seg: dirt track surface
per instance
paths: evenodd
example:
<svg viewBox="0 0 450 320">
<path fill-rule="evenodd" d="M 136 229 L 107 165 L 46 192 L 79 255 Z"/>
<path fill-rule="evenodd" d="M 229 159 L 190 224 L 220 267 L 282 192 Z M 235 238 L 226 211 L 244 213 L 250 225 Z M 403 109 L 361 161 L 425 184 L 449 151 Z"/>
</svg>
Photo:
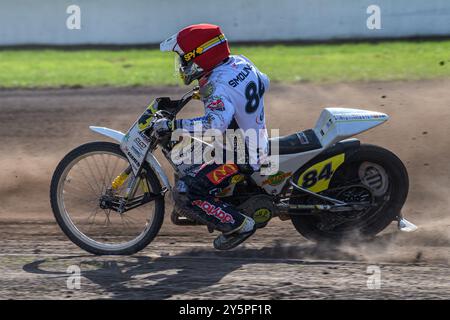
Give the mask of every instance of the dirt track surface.
<svg viewBox="0 0 450 320">
<path fill-rule="evenodd" d="M 103 139 L 88 130 L 88 125 L 101 125 L 125 131 L 153 97 L 160 96 L 178 97 L 183 91 L 179 88 L 91 89 L 13 90 L 0 91 L 0 198 L 0 299 L 30 299 L 108 298 L 127 299 L 141 298 L 158 299 L 288 299 L 311 298 L 315 299 L 394 298 L 420 299 L 425 298 L 450 299 L 450 161 L 450 80 L 437 81 L 372 83 L 329 85 L 274 85 L 266 95 L 266 110 L 269 128 L 281 128 L 280 135 L 312 127 L 322 108 L 326 106 L 354 107 L 385 112 L 392 116 L 388 123 L 360 136 L 362 141 L 381 145 L 395 152 L 406 164 L 410 177 L 410 192 L 403 213 L 421 228 L 413 234 L 398 233 L 393 225 L 371 242 L 354 246 L 320 247 L 303 239 L 288 221 L 273 220 L 266 228 L 260 230 L 244 245 L 232 251 L 223 253 L 213 251 L 211 243 L 215 236 L 206 232 L 206 228 L 173 226 L 167 218 L 159 235 L 149 247 L 132 257 L 94 257 L 82 251 L 66 239 L 54 222 L 49 205 L 48 192 L 51 175 L 59 160 L 71 149 L 84 142 Z M 78 265 L 81 269 L 81 289 L 68 289 L 66 285 L 69 265 Z M 381 289 L 368 289 L 368 266 L 379 266 L 381 273 Z M 193 104 L 182 112 L 185 117 L 201 113 L 200 104 Z"/>
</svg>

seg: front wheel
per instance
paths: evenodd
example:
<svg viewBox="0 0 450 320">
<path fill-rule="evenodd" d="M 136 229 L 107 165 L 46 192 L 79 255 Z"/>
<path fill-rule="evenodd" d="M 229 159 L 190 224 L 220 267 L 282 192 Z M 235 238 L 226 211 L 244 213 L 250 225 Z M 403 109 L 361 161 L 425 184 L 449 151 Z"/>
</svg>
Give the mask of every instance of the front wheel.
<svg viewBox="0 0 450 320">
<path fill-rule="evenodd" d="M 50 194 L 51 206 L 57 222 L 69 239 L 81 248 L 91 253 L 101 255 L 126 255 L 135 253 L 141 250 L 151 242 L 157 234 L 163 222 L 164 214 L 164 199 L 161 195 L 161 185 L 153 171 L 148 167 L 144 167 L 143 174 L 138 179 L 133 197 L 138 205 L 127 207 L 127 210 L 117 210 L 118 203 L 123 202 L 127 189 L 128 182 L 135 177 L 130 169 L 128 161 L 118 145 L 110 142 L 93 142 L 79 146 L 66 155 L 57 166 L 51 182 Z M 125 172 L 121 183 L 112 188 L 113 180 Z"/>
<path fill-rule="evenodd" d="M 292 223 L 300 234 L 313 241 L 332 241 L 355 238 L 355 236 L 363 238 L 371 238 L 386 228 L 392 221 L 398 217 L 407 196 L 409 184 L 407 171 L 401 160 L 390 151 L 374 145 L 362 144 L 336 171 L 332 177 L 328 189 L 319 193 L 346 202 L 371 202 L 371 206 L 364 210 L 356 211 L 330 212 L 317 210 L 303 215 L 291 215 Z M 290 203 L 318 205 L 323 203 L 315 197 L 294 191 Z"/>
</svg>

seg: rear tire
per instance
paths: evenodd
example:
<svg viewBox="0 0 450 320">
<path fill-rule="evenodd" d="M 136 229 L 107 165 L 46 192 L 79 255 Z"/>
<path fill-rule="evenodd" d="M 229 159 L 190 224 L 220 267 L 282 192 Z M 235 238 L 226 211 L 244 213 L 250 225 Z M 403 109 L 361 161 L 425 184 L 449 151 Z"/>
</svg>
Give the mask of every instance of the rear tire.
<svg viewBox="0 0 450 320">
<path fill-rule="evenodd" d="M 126 159 L 118 144 L 107 142 L 91 142 L 80 146 L 68 153 L 61 161 L 58 165 L 53 175 L 50 190 L 50 201 L 54 216 L 61 229 L 72 242 L 84 250 L 97 255 L 128 255 L 136 253 L 146 247 L 155 237 L 158 233 L 163 222 L 164 214 L 164 197 L 154 200 L 155 205 L 154 210 L 153 220 L 148 228 L 139 237 L 139 241 L 129 246 L 117 247 L 115 248 L 106 246 L 98 245 L 84 237 L 81 231 L 78 231 L 77 226 L 71 225 L 64 211 L 64 205 L 61 206 L 61 198 L 58 202 L 58 194 L 60 191 L 60 184 L 64 182 L 65 178 L 64 174 L 68 174 L 75 163 L 85 155 L 93 152 L 113 154 Z M 146 167 L 148 185 L 150 186 L 152 192 L 159 194 L 162 190 L 160 182 L 151 168 Z M 72 166 L 71 168 L 66 170 L 67 166 Z"/>
<path fill-rule="evenodd" d="M 306 238 L 317 242 L 328 241 L 337 241 L 352 238 L 356 235 L 361 238 L 371 238 L 383 230 L 394 220 L 400 215 L 400 211 L 407 198 L 409 183 L 407 171 L 401 160 L 391 152 L 383 148 L 374 145 L 362 144 L 359 149 L 348 158 L 341 167 L 337 169 L 330 182 L 330 187 L 337 183 L 336 180 L 345 178 L 344 170 L 348 170 L 350 165 L 366 162 L 374 163 L 382 167 L 387 174 L 389 183 L 389 196 L 383 196 L 387 198 L 380 209 L 372 216 L 365 221 L 361 221 L 353 227 L 340 230 L 325 230 L 319 227 L 320 223 L 320 218 L 314 213 L 311 215 L 292 215 L 291 219 L 296 230 Z"/>
</svg>

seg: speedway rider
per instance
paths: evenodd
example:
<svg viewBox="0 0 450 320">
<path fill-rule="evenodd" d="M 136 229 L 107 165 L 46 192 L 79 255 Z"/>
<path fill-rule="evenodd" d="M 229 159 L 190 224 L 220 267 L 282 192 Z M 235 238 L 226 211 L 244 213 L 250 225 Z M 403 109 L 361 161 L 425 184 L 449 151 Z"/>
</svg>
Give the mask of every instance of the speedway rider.
<svg viewBox="0 0 450 320">
<path fill-rule="evenodd" d="M 246 163 L 219 163 L 213 162 L 205 163 L 192 173 L 182 177 L 186 190 L 177 190 L 185 193 L 186 201 L 182 204 L 188 208 L 192 218 L 222 232 L 214 241 L 214 248 L 221 250 L 230 249 L 238 245 L 254 233 L 256 224 L 253 219 L 240 213 L 238 209 L 216 197 L 219 192 L 231 184 L 233 176 L 243 173 L 248 174 L 260 168 L 260 154 L 268 151 L 268 140 L 265 122 L 263 96 L 264 92 L 269 86 L 269 78 L 259 71 L 248 59 L 242 56 L 231 55 L 227 40 L 219 27 L 211 24 L 198 24 L 186 27 L 160 44 L 161 51 L 173 51 L 177 55 L 179 73 L 185 84 L 189 85 L 193 80 L 198 80 L 205 113 L 202 117 L 191 119 L 179 119 L 174 121 L 159 119 L 153 126 L 159 136 L 166 135 L 177 129 L 183 129 L 194 133 L 194 124 L 200 123 L 203 132 L 209 129 L 217 129 L 223 133 L 228 129 L 255 130 L 258 134 L 258 145 L 245 145 L 248 155 Z"/>
</svg>

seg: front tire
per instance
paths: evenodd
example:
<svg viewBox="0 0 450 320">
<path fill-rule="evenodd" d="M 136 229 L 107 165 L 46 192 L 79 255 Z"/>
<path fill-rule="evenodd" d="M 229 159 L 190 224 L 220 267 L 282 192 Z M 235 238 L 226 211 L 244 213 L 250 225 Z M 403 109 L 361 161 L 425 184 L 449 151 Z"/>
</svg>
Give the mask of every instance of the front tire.
<svg viewBox="0 0 450 320">
<path fill-rule="evenodd" d="M 107 142 L 91 142 L 77 147 L 66 155 L 58 165 L 52 178 L 50 190 L 50 201 L 54 216 L 61 229 L 72 242 L 84 250 L 97 255 L 127 255 L 135 253 L 143 249 L 156 237 L 163 222 L 164 214 L 164 199 L 162 195 L 151 202 L 121 214 L 113 210 L 99 209 L 100 198 L 115 177 L 123 171 L 129 164 L 118 144 Z M 160 194 L 162 189 L 160 182 L 151 168 L 145 167 L 146 175 L 141 181 L 141 184 L 147 182 L 147 187 L 153 194 Z M 99 211 L 102 219 L 95 221 Z M 95 214 L 92 222 L 92 213 L 88 216 L 91 209 Z M 139 188 L 145 189 L 143 185 Z M 148 207 L 152 205 L 152 210 Z M 127 219 L 124 214 L 128 214 Z M 110 156 L 112 160 L 108 160 Z"/>
<path fill-rule="evenodd" d="M 294 226 L 298 232 L 308 239 L 318 242 L 329 241 L 338 241 L 357 237 L 366 239 L 373 237 L 384 229 L 394 220 L 399 216 L 402 207 L 406 200 L 408 192 L 409 184 L 408 175 L 405 167 L 399 158 L 391 152 L 383 148 L 374 145 L 362 144 L 336 171 L 331 179 L 329 189 L 335 188 L 344 185 L 349 181 L 353 181 L 358 180 L 359 176 L 358 171 L 372 165 L 372 167 L 377 168 L 387 176 L 387 186 L 380 186 L 380 190 L 372 189 L 373 197 L 379 201 L 380 206 L 374 209 L 374 212 L 369 212 L 359 220 L 342 224 L 328 230 L 323 227 L 324 213 L 318 212 L 313 212 L 309 215 L 292 215 L 291 219 Z M 315 201 L 311 196 L 307 196 L 302 201 Z"/>
</svg>

